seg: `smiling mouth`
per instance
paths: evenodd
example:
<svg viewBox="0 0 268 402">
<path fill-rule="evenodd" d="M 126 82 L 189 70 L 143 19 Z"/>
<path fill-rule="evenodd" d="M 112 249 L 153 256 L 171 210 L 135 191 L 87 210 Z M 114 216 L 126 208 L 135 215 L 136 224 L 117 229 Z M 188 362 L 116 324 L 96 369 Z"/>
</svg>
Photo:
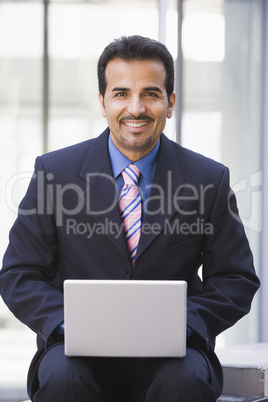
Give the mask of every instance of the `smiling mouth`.
<svg viewBox="0 0 268 402">
<path fill-rule="evenodd" d="M 121 119 L 121 123 L 131 128 L 138 129 L 146 126 L 151 122 L 153 121 L 152 117 L 149 116 L 145 114 L 141 114 L 138 116 L 132 116 L 134 115 L 125 116 L 125 117 Z"/>
<path fill-rule="evenodd" d="M 146 125 L 150 122 L 149 121 L 139 122 L 141 123 L 136 123 L 125 121 L 124 120 L 124 124 L 130 127 L 138 128 Z"/>
</svg>

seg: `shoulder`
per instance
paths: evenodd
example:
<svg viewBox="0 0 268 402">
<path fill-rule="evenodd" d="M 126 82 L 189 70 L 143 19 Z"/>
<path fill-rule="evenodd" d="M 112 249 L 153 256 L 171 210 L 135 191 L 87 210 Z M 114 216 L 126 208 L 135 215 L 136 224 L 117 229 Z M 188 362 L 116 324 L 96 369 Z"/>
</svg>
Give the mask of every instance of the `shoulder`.
<svg viewBox="0 0 268 402">
<path fill-rule="evenodd" d="M 42 161 L 42 162 L 46 164 L 49 163 L 49 164 L 54 163 L 58 163 L 64 160 L 65 161 L 69 163 L 73 161 L 75 158 L 79 158 L 87 154 L 87 153 L 90 148 L 94 143 L 95 139 L 91 139 L 86 141 L 79 143 L 66 147 L 53 151 L 47 153 L 42 155 L 39 157 Z"/>
<path fill-rule="evenodd" d="M 190 161 L 191 163 L 205 165 L 212 166 L 216 168 L 223 168 L 224 166 L 223 164 L 209 157 L 203 155 L 203 154 L 196 152 L 184 147 L 181 145 L 172 141 L 171 141 L 176 152 L 179 158 L 185 162 Z"/>
<path fill-rule="evenodd" d="M 230 170 L 223 164 L 217 161 L 184 147 L 179 144 L 169 140 L 174 151 L 180 168 L 184 175 L 185 179 L 192 177 L 205 178 L 211 179 L 219 177 L 227 173 L 228 176 Z"/>
<path fill-rule="evenodd" d="M 41 164 L 41 168 L 51 171 L 61 171 L 73 169 L 80 168 L 91 150 L 91 155 L 98 154 L 100 149 L 104 149 L 107 142 L 108 134 L 106 129 L 102 134 L 97 137 L 76 144 L 57 150 L 44 154 L 40 156 L 36 159 L 36 163 L 37 169 L 39 164 Z"/>
</svg>

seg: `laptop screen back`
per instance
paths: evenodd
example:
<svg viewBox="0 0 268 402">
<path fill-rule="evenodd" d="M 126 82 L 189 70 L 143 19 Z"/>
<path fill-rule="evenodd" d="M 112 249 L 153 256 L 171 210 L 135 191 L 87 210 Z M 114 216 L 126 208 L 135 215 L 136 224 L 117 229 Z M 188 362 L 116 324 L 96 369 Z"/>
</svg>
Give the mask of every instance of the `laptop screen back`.
<svg viewBox="0 0 268 402">
<path fill-rule="evenodd" d="M 65 346 L 65 354 L 69 356 L 143 357 L 184 357 L 186 352 L 186 302 L 187 284 L 183 281 L 153 281 L 119 280 L 65 280 L 64 285 Z"/>
</svg>

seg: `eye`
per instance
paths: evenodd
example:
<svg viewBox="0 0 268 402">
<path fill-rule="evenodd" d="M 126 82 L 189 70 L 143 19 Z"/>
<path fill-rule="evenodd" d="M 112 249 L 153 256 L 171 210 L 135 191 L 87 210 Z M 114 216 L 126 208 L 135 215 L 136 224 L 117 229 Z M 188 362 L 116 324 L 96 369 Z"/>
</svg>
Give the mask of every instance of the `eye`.
<svg viewBox="0 0 268 402">
<path fill-rule="evenodd" d="M 116 94 L 115 92 L 115 97 L 125 97 L 126 95 L 126 93 L 124 92 L 117 92 Z"/>
<path fill-rule="evenodd" d="M 147 92 L 146 96 L 147 95 L 149 97 L 158 97 L 158 94 L 154 92 Z"/>
</svg>

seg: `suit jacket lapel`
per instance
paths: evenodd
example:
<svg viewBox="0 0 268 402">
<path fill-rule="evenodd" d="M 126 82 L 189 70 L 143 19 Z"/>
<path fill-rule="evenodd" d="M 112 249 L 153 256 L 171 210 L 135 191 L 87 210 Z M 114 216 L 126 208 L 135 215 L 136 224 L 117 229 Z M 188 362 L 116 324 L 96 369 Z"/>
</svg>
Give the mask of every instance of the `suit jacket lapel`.
<svg viewBox="0 0 268 402">
<path fill-rule="evenodd" d="M 148 204 L 148 211 L 145 215 L 141 236 L 137 252 L 136 259 L 137 259 L 165 227 L 172 218 L 178 209 L 182 207 L 182 203 L 175 199 L 174 194 L 178 189 L 183 187 L 184 179 L 179 164 L 175 149 L 171 141 L 162 133 L 157 165 L 157 166 Z"/>
<path fill-rule="evenodd" d="M 129 261 L 129 255 L 121 218 L 117 203 L 118 193 L 116 182 L 113 177 L 108 148 L 108 141 L 109 129 L 106 129 L 105 132 L 95 139 L 90 148 L 86 159 L 83 165 L 79 176 L 87 182 L 86 193 L 85 197 L 86 201 L 87 214 L 94 217 L 99 226 L 100 230 L 103 229 L 105 235 L 107 234 L 118 250 L 122 253 L 125 258 Z"/>
</svg>

